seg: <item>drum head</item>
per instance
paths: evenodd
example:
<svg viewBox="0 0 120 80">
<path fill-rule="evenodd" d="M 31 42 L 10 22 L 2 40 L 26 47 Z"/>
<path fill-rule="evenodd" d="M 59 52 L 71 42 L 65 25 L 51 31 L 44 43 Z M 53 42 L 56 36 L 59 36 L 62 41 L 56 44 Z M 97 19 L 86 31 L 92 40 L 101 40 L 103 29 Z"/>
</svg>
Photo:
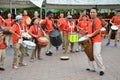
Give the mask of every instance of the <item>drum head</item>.
<svg viewBox="0 0 120 80">
<path fill-rule="evenodd" d="M 60 57 L 60 60 L 69 60 L 69 57 L 67 56 L 64 56 Z"/>
<path fill-rule="evenodd" d="M 118 30 L 118 27 L 116 26 L 111 26 L 111 29 L 114 30 Z"/>
<path fill-rule="evenodd" d="M 84 36 L 82 37 L 78 40 L 80 42 L 90 39 L 86 36 Z"/>
<path fill-rule="evenodd" d="M 23 43 L 29 46 L 34 46 L 35 48 L 36 44 L 33 42 L 25 40 L 24 42 L 23 40 Z"/>
</svg>

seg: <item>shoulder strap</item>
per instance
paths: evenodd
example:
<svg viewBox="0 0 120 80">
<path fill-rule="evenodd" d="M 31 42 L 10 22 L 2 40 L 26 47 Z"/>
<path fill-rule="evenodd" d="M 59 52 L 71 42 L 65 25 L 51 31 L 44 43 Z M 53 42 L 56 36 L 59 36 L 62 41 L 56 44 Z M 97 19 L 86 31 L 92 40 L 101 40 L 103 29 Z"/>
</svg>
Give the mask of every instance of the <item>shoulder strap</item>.
<svg viewBox="0 0 120 80">
<path fill-rule="evenodd" d="M 92 32 L 94 32 L 94 21 L 92 21 Z"/>
<path fill-rule="evenodd" d="M 34 31 L 37 36 L 38 32 L 38 28 L 37 27 L 37 31 L 34 25 L 33 28 L 34 26 Z"/>
</svg>

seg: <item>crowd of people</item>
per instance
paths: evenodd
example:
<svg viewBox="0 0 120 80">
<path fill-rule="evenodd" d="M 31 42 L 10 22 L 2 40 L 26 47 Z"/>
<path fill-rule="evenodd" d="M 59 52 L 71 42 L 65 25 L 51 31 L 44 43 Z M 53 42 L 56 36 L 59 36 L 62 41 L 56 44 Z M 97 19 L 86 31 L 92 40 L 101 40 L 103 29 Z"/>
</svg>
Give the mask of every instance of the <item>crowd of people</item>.
<svg viewBox="0 0 120 80">
<path fill-rule="evenodd" d="M 25 55 L 29 55 L 28 53 L 28 49 L 23 46 L 22 41 L 24 41 L 24 37 L 22 35 L 23 32 L 27 32 L 28 34 L 32 36 L 32 37 L 31 41 L 35 43 L 36 45 L 35 49 L 33 49 L 30 57 L 30 61 L 34 61 L 34 58 L 36 58 L 39 60 L 41 60 L 41 51 L 42 47 L 40 46 L 39 39 L 41 37 L 44 35 L 49 41 L 47 47 L 47 51 L 45 52 L 47 56 L 52 56 L 53 53 L 51 49 L 51 44 L 49 36 L 50 32 L 54 30 L 56 27 L 59 31 L 62 39 L 62 49 L 65 51 L 62 53 L 67 54 L 68 52 L 69 43 L 70 45 L 70 51 L 71 53 L 75 53 L 74 43 L 69 41 L 69 34 L 75 32 L 79 34 L 79 38 L 83 36 L 86 36 L 90 38 L 92 45 L 93 50 L 93 54 L 94 60 L 91 61 L 91 60 L 88 61 L 90 67 L 85 70 L 95 72 L 99 67 L 99 75 L 104 75 L 105 68 L 103 62 L 101 55 L 101 46 L 102 42 L 101 29 L 103 27 L 107 27 L 108 23 L 104 20 L 102 19 L 101 15 L 97 13 L 97 9 L 96 8 L 92 8 L 89 13 L 87 10 L 84 10 L 82 14 L 78 19 L 77 22 L 75 21 L 69 11 L 67 14 L 67 16 L 64 16 L 64 13 L 60 13 L 59 18 L 57 21 L 54 21 L 53 16 L 53 12 L 49 11 L 48 12 L 44 20 L 39 18 L 39 14 L 36 10 L 34 13 L 34 17 L 32 18 L 29 17 L 27 11 L 25 10 L 21 13 L 15 17 L 15 19 L 10 18 L 12 17 L 11 13 L 8 13 L 8 18 L 4 19 L 1 15 L 0 18 L 0 71 L 4 71 L 5 70 L 4 66 L 5 52 L 6 48 L 12 47 L 14 51 L 14 54 L 12 66 L 13 69 L 17 69 L 19 64 L 19 66 L 25 66 L 28 64 L 24 63 L 24 57 Z M 120 28 L 120 11 L 118 11 L 118 12 L 110 21 L 111 24 Z M 116 35 L 117 36 L 115 39 L 115 43 L 114 47 L 117 47 L 117 41 L 119 41 L 120 30 L 119 29 Z M 108 43 L 106 43 L 106 46 L 110 45 L 110 35 L 108 35 Z M 21 54 L 20 57 L 18 57 L 19 52 L 20 50 Z M 78 43 L 79 48 L 81 44 L 78 41 Z M 109 34 L 111 34 L 111 29 L 110 32 Z M 97 64 L 97 67 L 94 65 Z M 19 60 L 18 62 L 18 58 L 20 58 Z M 59 47 L 55 48 L 58 49 L 58 48 Z M 37 54 L 37 58 L 36 56 Z"/>
</svg>

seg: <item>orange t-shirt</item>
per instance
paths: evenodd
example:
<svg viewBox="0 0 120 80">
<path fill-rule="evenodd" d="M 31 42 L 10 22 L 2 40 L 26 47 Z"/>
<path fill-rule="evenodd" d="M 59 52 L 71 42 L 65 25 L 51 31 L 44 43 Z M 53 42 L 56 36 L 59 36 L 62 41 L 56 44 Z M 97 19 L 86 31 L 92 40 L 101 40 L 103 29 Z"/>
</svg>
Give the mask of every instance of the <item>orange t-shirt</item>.
<svg viewBox="0 0 120 80">
<path fill-rule="evenodd" d="M 0 49 L 5 49 L 6 48 L 6 44 L 4 40 L 3 42 L 3 40 L 0 36 L 0 41 L 1 45 L 0 43 Z M 1 44 L 1 42 L 2 42 L 2 43 Z"/>
<path fill-rule="evenodd" d="M 13 27 L 12 25 L 11 30 L 15 32 L 16 34 L 21 35 L 20 29 L 18 25 L 17 24 L 13 24 Z M 18 42 L 19 38 L 14 34 L 12 34 L 12 40 L 13 44 Z"/>
<path fill-rule="evenodd" d="M 1 15 L 0 18 L 0 27 L 1 27 L 3 22 L 2 19 L 3 19 Z"/>
<path fill-rule="evenodd" d="M 49 32 L 53 30 L 53 21 L 48 19 L 48 18 L 44 19 L 42 22 L 43 25 L 44 23 L 47 29 L 49 31 L 45 33 L 48 34 L 49 34 Z"/>
<path fill-rule="evenodd" d="M 25 29 L 28 30 L 29 28 L 29 27 L 26 22 L 27 18 L 31 18 L 28 16 L 22 16 L 23 26 L 25 26 Z"/>
<path fill-rule="evenodd" d="M 99 18 L 95 18 L 94 23 L 94 27 L 93 32 L 92 31 L 92 25 L 93 23 L 91 22 L 89 23 L 88 28 L 88 34 L 91 34 L 92 33 L 97 30 L 98 29 L 102 28 L 102 26 L 101 22 Z M 92 38 L 92 42 L 102 42 L 102 39 L 101 34 L 98 33 L 98 34 L 93 37 Z"/>
<path fill-rule="evenodd" d="M 60 18 L 59 20 L 58 18 L 57 25 L 60 25 L 62 23 L 62 24 L 59 28 L 60 31 L 63 31 L 64 29 L 64 24 L 63 23 L 66 22 L 66 18 Z"/>
<path fill-rule="evenodd" d="M 41 34 L 40 28 L 37 27 L 39 26 L 32 25 L 28 31 L 28 32 L 39 36 L 38 37 L 39 39 L 42 35 Z"/>
<path fill-rule="evenodd" d="M 118 16 L 113 16 L 111 20 L 115 25 L 120 25 L 120 18 L 119 20 Z"/>
<path fill-rule="evenodd" d="M 90 21 L 90 19 L 88 15 L 87 14 L 86 21 Z M 77 19 L 80 21 L 82 21 L 82 16 L 81 16 Z"/>
<path fill-rule="evenodd" d="M 7 27 L 11 27 L 14 22 L 14 19 L 10 20 L 11 19 L 5 19 L 5 26 Z"/>
<path fill-rule="evenodd" d="M 88 25 L 89 21 L 80 21 L 79 23 L 78 21 L 78 26 L 79 28 L 83 28 L 83 30 L 79 30 L 80 35 L 81 34 L 85 31 L 87 30 Z"/>
<path fill-rule="evenodd" d="M 107 23 L 106 21 L 102 19 L 102 22 L 104 23 L 104 27 Z"/>
<path fill-rule="evenodd" d="M 72 22 L 74 21 L 70 22 L 70 27 L 67 21 L 64 23 L 65 36 L 68 36 L 70 32 L 75 32 L 74 29 L 76 26 L 74 22 Z M 70 28 L 71 25 L 72 28 Z"/>
</svg>

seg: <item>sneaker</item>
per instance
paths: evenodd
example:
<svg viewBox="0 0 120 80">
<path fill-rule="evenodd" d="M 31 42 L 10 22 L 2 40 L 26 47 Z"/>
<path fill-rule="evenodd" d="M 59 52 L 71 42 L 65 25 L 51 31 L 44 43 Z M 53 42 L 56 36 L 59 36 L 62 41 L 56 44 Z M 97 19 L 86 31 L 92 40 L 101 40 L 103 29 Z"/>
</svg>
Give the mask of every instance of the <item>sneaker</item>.
<svg viewBox="0 0 120 80">
<path fill-rule="evenodd" d="M 59 49 L 59 47 L 56 47 L 57 52 Z"/>
<path fill-rule="evenodd" d="M 103 70 L 102 72 L 101 70 L 99 73 L 100 76 L 103 76 L 104 74 Z"/>
<path fill-rule="evenodd" d="M 114 44 L 114 47 L 117 47 L 117 44 Z"/>
<path fill-rule="evenodd" d="M 13 69 L 18 69 L 18 67 L 16 66 L 12 66 Z"/>
<path fill-rule="evenodd" d="M 46 52 L 47 57 L 48 56 L 52 56 L 53 53 L 50 51 L 48 52 Z"/>
<path fill-rule="evenodd" d="M 30 59 L 30 62 L 34 62 L 35 60 L 34 59 Z"/>
<path fill-rule="evenodd" d="M 109 46 L 110 44 L 110 42 L 108 42 L 107 41 L 106 46 Z"/>
<path fill-rule="evenodd" d="M 0 71 L 4 71 L 5 69 L 1 67 L 0 66 Z"/>
<path fill-rule="evenodd" d="M 27 64 L 25 63 L 19 63 L 19 66 L 27 66 Z"/>
<path fill-rule="evenodd" d="M 76 52 L 80 52 L 80 49 L 79 48 L 74 51 Z"/>
</svg>

